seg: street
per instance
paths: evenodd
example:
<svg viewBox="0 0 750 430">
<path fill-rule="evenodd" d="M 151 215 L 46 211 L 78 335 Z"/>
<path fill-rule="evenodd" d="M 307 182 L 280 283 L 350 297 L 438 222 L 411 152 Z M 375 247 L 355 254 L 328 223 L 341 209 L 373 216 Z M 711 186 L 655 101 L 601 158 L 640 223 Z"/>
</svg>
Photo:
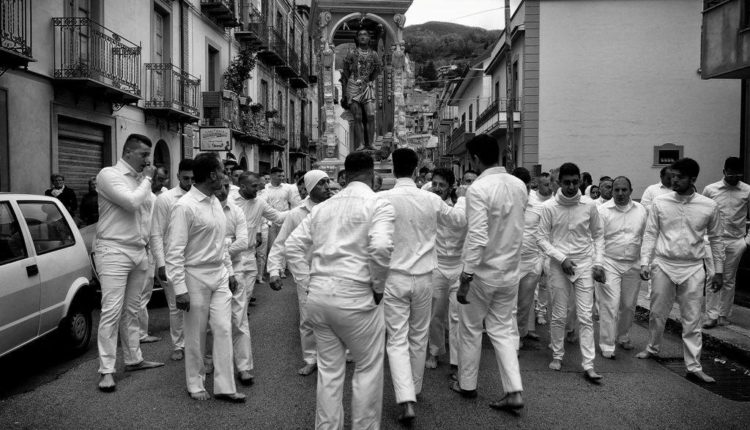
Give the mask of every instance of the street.
<svg viewBox="0 0 750 430">
<path fill-rule="evenodd" d="M 316 376 L 301 377 L 295 374 L 301 362 L 297 325 L 297 298 L 290 276 L 281 292 L 271 291 L 265 284 L 256 288 L 257 306 L 252 307 L 251 326 L 255 367 L 255 385 L 237 388 L 248 395 L 248 403 L 239 405 L 212 400 L 201 402 L 191 400 L 186 393 L 183 362 L 169 362 L 168 320 L 165 306 L 151 309 L 152 333 L 163 338 L 160 342 L 143 345 L 144 358 L 166 362 L 166 366 L 159 369 L 116 375 L 117 391 L 109 395 L 97 391 L 97 358 L 95 337 L 86 355 L 72 359 L 57 356 L 49 341 L 32 345 L 0 360 L 0 428 L 199 428 L 308 429 L 314 426 Z M 634 356 L 646 343 L 647 329 L 636 324 L 633 339 L 637 347 L 634 351 L 617 351 L 617 360 L 609 361 L 597 356 L 595 369 L 605 376 L 602 386 L 593 386 L 582 378 L 578 345 L 566 344 L 567 353 L 560 373 L 549 370 L 548 326 L 537 329 L 542 339 L 524 347 L 520 356 L 526 406 L 518 416 L 492 410 L 487 404 L 501 396 L 497 367 L 489 341 L 485 338 L 477 399 L 463 399 L 448 389 L 449 366 L 443 361 L 437 370 L 426 370 L 423 394 L 418 399 L 416 420 L 412 428 L 431 429 L 515 427 L 520 428 L 744 428 L 750 420 L 750 403 L 731 401 L 710 392 L 654 361 L 637 360 Z M 383 417 L 383 428 L 399 428 L 396 418 L 398 411 L 386 363 Z M 662 356 L 680 358 L 682 354 L 678 337 L 667 332 Z M 350 377 L 354 364 L 349 364 L 344 401 L 349 428 Z M 209 376 L 207 389 L 211 392 L 212 384 Z"/>
</svg>

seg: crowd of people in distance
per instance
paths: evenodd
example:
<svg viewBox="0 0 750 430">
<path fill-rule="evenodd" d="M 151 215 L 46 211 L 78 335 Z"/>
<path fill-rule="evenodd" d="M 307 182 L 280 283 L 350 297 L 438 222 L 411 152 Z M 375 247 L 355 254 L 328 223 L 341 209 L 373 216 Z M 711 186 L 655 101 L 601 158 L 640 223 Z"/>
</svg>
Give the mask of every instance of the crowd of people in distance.
<svg viewBox="0 0 750 430">
<path fill-rule="evenodd" d="M 465 145 L 476 171 L 464 171 L 460 184 L 451 168 L 420 169 L 417 153 L 402 147 L 391 153 L 395 186 L 385 191 L 368 152 L 350 152 L 335 180 L 319 169 L 295 174 L 291 184 L 284 183 L 284 171 L 272 168 L 267 180 L 211 153 L 180 161 L 175 188 L 162 187 L 169 173 L 149 164 L 151 140 L 135 133 L 126 140 L 121 159 L 95 177 L 98 212 L 95 260 L 102 291 L 102 310 L 98 333 L 100 391 L 116 389 L 114 376 L 118 336 L 127 372 L 164 366 L 144 359 L 139 344 L 161 340 L 148 332 L 147 305 L 155 278 L 165 289 L 170 315 L 171 360 L 185 362 L 186 385 L 191 398 L 204 401 L 212 397 L 203 385 L 207 374 L 213 374 L 213 398 L 234 402 L 246 401 L 236 384 L 251 385 L 255 377 L 248 314 L 256 284 L 267 282 L 272 290 L 281 290 L 288 270 L 297 289 L 302 364 L 299 375 L 317 374 L 316 429 L 338 429 L 344 426 L 343 389 L 347 362 L 353 362 L 351 420 L 353 429 L 381 428 L 385 354 L 402 424 L 414 421 L 426 369 L 437 369 L 445 358 L 450 368 L 448 389 L 468 399 L 477 397 L 483 335 L 490 339 L 498 366 L 502 391 L 488 406 L 513 413 L 525 407 L 518 349 L 540 339 L 538 330 L 549 323 L 551 357 L 549 369 L 563 369 L 566 343 L 579 343 L 583 378 L 595 385 L 604 379 L 595 369 L 596 349 L 605 360 L 639 347 L 638 359 L 658 356 L 667 319 L 675 300 L 680 305 L 684 359 L 688 377 L 703 383 L 715 382 L 701 367 L 702 330 L 729 323 L 737 266 L 746 247 L 750 186 L 742 182 L 742 162 L 734 156 L 726 159 L 723 178 L 698 193 L 695 186 L 700 170 L 698 162 L 685 157 L 662 169 L 659 182 L 648 187 L 639 202 L 632 199 L 633 184 L 627 176 L 603 176 L 597 185 L 571 161 L 535 177 L 521 166 L 508 173 L 501 165 L 498 141 L 487 135 L 477 135 Z M 649 342 L 636 346 L 630 336 L 638 295 L 647 281 L 650 299 Z M 66 200 L 69 193 L 55 185 L 50 194 Z M 600 335 L 595 339 L 594 322 L 598 321 Z"/>
</svg>

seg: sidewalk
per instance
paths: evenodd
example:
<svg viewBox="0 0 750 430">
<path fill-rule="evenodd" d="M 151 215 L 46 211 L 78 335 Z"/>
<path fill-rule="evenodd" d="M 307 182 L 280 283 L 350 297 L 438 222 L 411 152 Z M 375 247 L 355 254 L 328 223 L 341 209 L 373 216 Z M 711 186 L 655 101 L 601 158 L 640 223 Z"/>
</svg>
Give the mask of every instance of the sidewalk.
<svg viewBox="0 0 750 430">
<path fill-rule="evenodd" d="M 750 364 L 750 308 L 734 305 L 732 311 L 730 319 L 731 324 L 727 326 L 721 326 L 711 329 L 703 329 L 703 341 L 705 345 L 711 345 L 717 347 L 722 353 L 746 364 Z M 641 290 L 639 294 L 638 303 L 637 307 L 639 311 L 648 311 L 650 307 L 650 303 L 648 295 L 648 282 L 641 282 Z M 680 320 L 679 306 L 675 303 L 672 308 L 669 319 L 671 323 L 677 324 L 679 327 Z"/>
</svg>

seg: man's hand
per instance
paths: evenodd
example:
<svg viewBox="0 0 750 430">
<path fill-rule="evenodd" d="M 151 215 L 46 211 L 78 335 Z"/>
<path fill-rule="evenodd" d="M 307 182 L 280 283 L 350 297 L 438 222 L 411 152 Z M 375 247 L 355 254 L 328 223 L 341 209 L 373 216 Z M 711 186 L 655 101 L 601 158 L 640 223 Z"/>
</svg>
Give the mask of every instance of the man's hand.
<svg viewBox="0 0 750 430">
<path fill-rule="evenodd" d="M 230 291 L 234 294 L 237 289 L 238 285 L 238 283 L 234 275 L 230 276 L 229 277 L 229 287 Z"/>
<path fill-rule="evenodd" d="M 464 185 L 462 185 L 456 188 L 456 196 L 459 197 L 465 197 L 468 187 Z"/>
<path fill-rule="evenodd" d="M 157 272 L 157 277 L 161 283 L 167 283 L 167 278 L 166 273 L 165 266 L 160 266 L 162 267 L 158 267 Z"/>
<path fill-rule="evenodd" d="M 574 263 L 570 259 L 566 258 L 561 264 L 563 272 L 567 275 L 571 276 L 575 275 L 575 268 L 578 266 Z"/>
<path fill-rule="evenodd" d="M 601 266 L 597 265 L 595 265 L 592 270 L 594 280 L 600 283 L 606 283 L 606 274 L 604 270 Z"/>
<path fill-rule="evenodd" d="M 640 278 L 645 281 L 648 281 L 650 278 L 650 270 L 649 266 L 645 265 L 642 265 L 641 268 L 640 274 Z"/>
<path fill-rule="evenodd" d="M 723 274 L 721 273 L 716 273 L 713 277 L 712 281 L 712 285 L 709 288 L 710 291 L 715 292 L 719 291 L 723 286 Z"/>
<path fill-rule="evenodd" d="M 376 304 L 377 305 L 379 305 L 381 302 L 383 298 L 383 293 L 378 293 L 373 291 L 373 297 Z"/>
<path fill-rule="evenodd" d="M 473 279 L 473 275 L 468 274 L 463 271 L 460 276 L 460 283 L 459 288 L 457 292 L 457 299 L 460 304 L 467 304 L 471 303 L 467 300 L 467 298 L 470 288 L 470 284 Z"/>
<path fill-rule="evenodd" d="M 262 243 L 262 233 L 256 233 L 256 243 L 255 247 L 258 248 Z"/>
<path fill-rule="evenodd" d="M 281 278 L 275 275 L 270 277 L 269 284 L 270 288 L 275 291 L 278 291 L 282 289 L 283 285 Z"/>
<path fill-rule="evenodd" d="M 152 178 L 154 177 L 156 171 L 156 167 L 153 167 L 155 166 L 148 164 L 150 165 L 145 166 L 142 172 L 145 178 L 146 176 Z"/>
<path fill-rule="evenodd" d="M 190 309 L 190 300 L 189 295 L 188 293 L 184 293 L 176 296 L 175 301 L 176 299 L 176 305 L 177 309 L 183 310 L 187 313 Z"/>
</svg>

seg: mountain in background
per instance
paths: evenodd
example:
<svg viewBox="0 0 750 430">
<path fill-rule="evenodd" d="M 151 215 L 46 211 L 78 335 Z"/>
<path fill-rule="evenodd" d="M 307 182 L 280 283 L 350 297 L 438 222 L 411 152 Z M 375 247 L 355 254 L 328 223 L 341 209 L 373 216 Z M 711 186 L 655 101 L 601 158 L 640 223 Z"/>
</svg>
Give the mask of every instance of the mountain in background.
<svg viewBox="0 0 750 430">
<path fill-rule="evenodd" d="M 482 54 L 487 50 L 491 50 L 501 34 L 502 30 L 488 30 L 477 27 L 471 27 L 453 23 L 432 21 L 423 24 L 408 26 L 404 28 L 404 36 L 407 46 L 407 51 L 416 68 L 415 75 L 417 85 L 423 89 L 428 90 L 440 85 L 436 81 L 436 70 L 442 66 L 453 65 L 458 66 L 457 74 L 462 74 Z"/>
</svg>

